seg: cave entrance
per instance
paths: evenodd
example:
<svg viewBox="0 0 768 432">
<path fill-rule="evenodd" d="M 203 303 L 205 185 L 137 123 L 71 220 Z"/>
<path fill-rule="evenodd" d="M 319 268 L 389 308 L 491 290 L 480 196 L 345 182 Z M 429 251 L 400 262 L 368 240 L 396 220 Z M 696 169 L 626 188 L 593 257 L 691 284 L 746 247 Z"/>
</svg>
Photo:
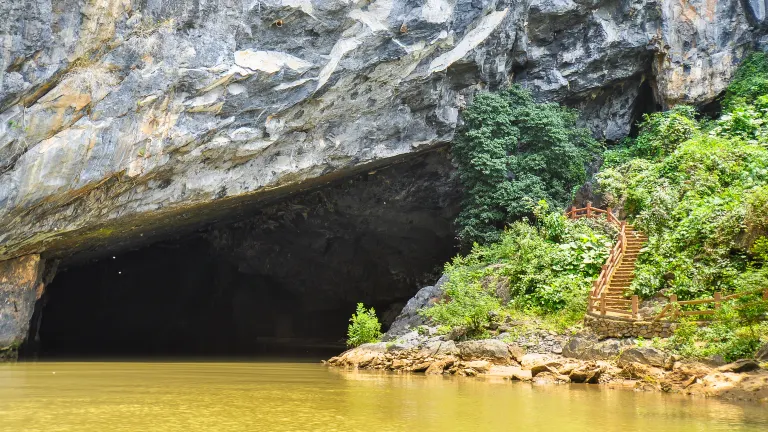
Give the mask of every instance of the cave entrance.
<svg viewBox="0 0 768 432">
<path fill-rule="evenodd" d="M 452 222 L 458 210 L 459 193 L 454 172 L 446 155 L 437 151 L 376 172 L 362 174 L 258 209 L 237 220 L 210 224 L 195 231 L 130 250 L 104 251 L 95 259 L 84 260 L 75 255 L 64 260 L 43 298 L 39 323 L 33 331 L 33 352 L 41 358 L 116 356 L 221 356 L 271 354 L 295 354 L 330 355 L 343 348 L 348 320 L 358 301 L 375 308 L 386 329 L 407 301 L 421 286 L 435 282 L 443 263 L 456 252 Z"/>
</svg>

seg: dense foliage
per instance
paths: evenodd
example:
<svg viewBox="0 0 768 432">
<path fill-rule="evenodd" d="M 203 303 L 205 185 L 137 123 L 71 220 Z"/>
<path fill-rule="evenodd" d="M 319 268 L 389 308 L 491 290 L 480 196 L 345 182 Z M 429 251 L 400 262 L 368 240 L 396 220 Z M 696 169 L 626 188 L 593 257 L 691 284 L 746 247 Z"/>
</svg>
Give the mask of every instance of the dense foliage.
<svg viewBox="0 0 768 432">
<path fill-rule="evenodd" d="M 768 302 L 762 301 L 759 294 L 755 294 L 741 298 L 732 303 L 725 303 L 708 326 L 701 326 L 697 323 L 692 321 L 683 321 L 672 337 L 666 340 L 656 342 L 657 346 L 677 353 L 685 357 L 703 359 L 719 356 L 725 361 L 734 361 L 738 359 L 751 357 L 759 347 L 768 341 L 768 323 L 765 319 L 768 308 Z"/>
<path fill-rule="evenodd" d="M 640 257 L 633 288 L 636 293 L 648 297 L 662 290 L 684 300 L 711 296 L 716 291 L 730 292 L 768 287 L 768 268 L 763 250 L 768 232 L 768 141 L 734 123 L 731 109 L 744 110 L 744 101 L 757 101 L 764 98 L 753 94 L 757 80 L 749 79 L 753 84 L 747 86 L 738 80 L 730 87 L 727 108 L 722 117 L 711 124 L 698 122 L 691 107 L 681 107 L 662 113 L 656 113 L 646 117 L 638 138 L 620 149 L 607 153 L 607 167 L 598 176 L 599 185 L 610 204 L 621 208 L 651 237 L 646 250 Z M 746 97 L 740 97 L 733 89 L 745 89 Z M 749 60 L 747 66 L 754 69 L 754 59 Z"/>
<path fill-rule="evenodd" d="M 568 220 L 559 212 L 548 212 L 543 201 L 536 211 L 538 218 L 535 226 L 526 221 L 514 222 L 501 234 L 498 242 L 485 245 L 476 244 L 468 256 L 457 256 L 445 269 L 448 280 L 443 287 L 447 298 L 422 313 L 437 323 L 451 328 L 464 327 L 471 336 L 480 336 L 493 319 L 512 313 L 521 312 L 552 318 L 560 328 L 577 323 L 585 315 L 587 294 L 608 254 L 616 233 L 614 228 L 604 221 L 590 219 Z"/>
<path fill-rule="evenodd" d="M 466 126 L 453 145 L 453 152 L 466 193 L 461 214 L 458 218 L 459 236 L 466 244 L 498 241 L 505 225 L 530 214 L 534 203 L 545 199 L 552 207 L 563 208 L 570 202 L 576 189 L 586 180 L 586 166 L 591 160 L 598 146 L 587 130 L 576 127 L 577 112 L 552 104 L 537 104 L 526 90 L 516 86 L 501 93 L 480 93 L 463 115 Z"/>
<path fill-rule="evenodd" d="M 685 106 L 644 117 L 638 137 L 605 154 L 605 169 L 598 175 L 598 183 L 609 204 L 619 208 L 643 230 L 649 234 L 649 243 L 639 258 L 632 290 L 639 295 L 649 298 L 659 292 L 676 295 L 682 300 L 713 297 L 714 292 L 754 292 L 768 287 L 768 58 L 762 52 L 748 58 L 728 89 L 722 115 L 714 121 L 698 121 L 694 109 Z M 766 331 L 756 331 L 768 316 L 768 305 L 756 294 L 725 305 L 708 327 L 684 324 L 666 346 L 692 358 L 719 355 L 728 360 L 744 357 L 755 351 Z"/>
<path fill-rule="evenodd" d="M 374 308 L 366 309 L 363 303 L 358 303 L 355 312 L 350 319 L 350 323 L 348 329 L 347 346 L 356 347 L 363 344 L 368 343 L 378 342 L 381 337 L 381 325 L 376 315 Z"/>
</svg>

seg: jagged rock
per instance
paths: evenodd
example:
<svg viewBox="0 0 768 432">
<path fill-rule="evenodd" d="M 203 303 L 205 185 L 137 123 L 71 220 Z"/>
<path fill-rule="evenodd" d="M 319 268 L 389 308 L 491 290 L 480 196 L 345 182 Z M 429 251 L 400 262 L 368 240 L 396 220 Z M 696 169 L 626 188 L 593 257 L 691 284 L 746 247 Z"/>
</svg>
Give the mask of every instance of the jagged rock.
<svg viewBox="0 0 768 432">
<path fill-rule="evenodd" d="M 136 2 L 89 1 L 52 9 L 49 0 L 0 1 L 0 15 L 8 23 L 25 23 L 0 28 L 4 42 L 0 65 L 0 260 L 44 251 L 52 257 L 139 241 L 139 237 L 168 235 L 226 215 L 242 203 L 284 195 L 340 176 L 371 169 L 451 141 L 460 122 L 459 113 L 479 88 L 498 88 L 513 81 L 531 89 L 538 101 L 561 101 L 581 111 L 584 123 L 599 137 L 617 141 L 628 133 L 636 116 L 651 104 L 708 103 L 724 90 L 741 58 L 762 37 L 763 10 L 760 1 L 724 0 L 718 2 L 658 0 L 587 2 L 536 0 L 528 2 L 476 1 L 314 1 L 202 2 L 195 0 Z M 292 17 L 279 27 L 273 23 L 285 16 Z"/>
<path fill-rule="evenodd" d="M 479 340 L 462 342 L 457 345 L 461 358 L 465 360 L 483 359 L 487 359 L 495 363 L 499 363 L 504 364 L 510 362 L 511 356 L 507 344 L 501 341 L 490 339 L 485 340 Z"/>
<path fill-rule="evenodd" d="M 598 383 L 601 376 L 603 372 L 603 369 L 593 364 L 586 364 L 581 366 L 578 368 L 574 369 L 568 374 L 571 381 L 575 383 L 587 383 L 594 384 Z"/>
<path fill-rule="evenodd" d="M 426 308 L 435 303 L 442 295 L 442 286 L 448 278 L 443 275 L 434 286 L 428 286 L 419 290 L 414 297 L 409 300 L 382 339 L 388 341 L 396 339 L 410 332 L 416 327 L 426 324 L 426 320 L 419 314 L 419 310 Z"/>
<path fill-rule="evenodd" d="M 520 359 L 526 354 L 526 350 L 523 348 L 515 344 L 508 344 L 508 350 L 510 355 L 512 359 L 520 363 Z"/>
<path fill-rule="evenodd" d="M 666 367 L 669 363 L 670 355 L 660 350 L 650 347 L 634 347 L 624 350 L 619 357 L 619 362 L 630 363 L 638 363 L 658 367 Z"/>
<path fill-rule="evenodd" d="M 768 344 L 765 344 L 763 347 L 758 350 L 755 356 L 755 359 L 759 361 L 768 362 Z"/>
<path fill-rule="evenodd" d="M 748 359 L 742 359 L 725 365 L 717 368 L 717 371 L 721 372 L 742 373 L 749 372 L 760 369 L 760 364 L 754 360 Z"/>
<path fill-rule="evenodd" d="M 0 360 L 11 360 L 15 359 L 20 345 L 27 337 L 36 302 L 40 299 L 44 289 L 43 273 L 44 263 L 38 255 L 29 255 L 12 260 L 0 261 Z"/>
<path fill-rule="evenodd" d="M 425 374 L 428 375 L 439 375 L 443 373 L 445 369 L 449 368 L 454 365 L 456 359 L 450 358 L 445 358 L 447 359 L 438 360 L 434 362 L 426 369 Z"/>
</svg>

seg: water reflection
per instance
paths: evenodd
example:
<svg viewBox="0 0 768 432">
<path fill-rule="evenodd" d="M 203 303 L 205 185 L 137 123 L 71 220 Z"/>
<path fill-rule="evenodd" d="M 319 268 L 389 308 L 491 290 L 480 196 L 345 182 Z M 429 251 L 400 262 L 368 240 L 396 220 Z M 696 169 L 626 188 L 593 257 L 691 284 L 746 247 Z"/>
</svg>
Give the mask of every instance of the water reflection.
<svg viewBox="0 0 768 432">
<path fill-rule="evenodd" d="M 327 370 L 323 365 L 302 363 L 43 363 L 0 366 L 0 430 L 17 431 L 244 431 L 498 431 L 595 431 L 768 431 L 768 406 L 756 404 L 734 404 L 716 400 L 696 399 L 659 394 L 604 389 L 593 386 L 536 386 L 490 378 L 476 379 L 352 371 Z"/>
</svg>

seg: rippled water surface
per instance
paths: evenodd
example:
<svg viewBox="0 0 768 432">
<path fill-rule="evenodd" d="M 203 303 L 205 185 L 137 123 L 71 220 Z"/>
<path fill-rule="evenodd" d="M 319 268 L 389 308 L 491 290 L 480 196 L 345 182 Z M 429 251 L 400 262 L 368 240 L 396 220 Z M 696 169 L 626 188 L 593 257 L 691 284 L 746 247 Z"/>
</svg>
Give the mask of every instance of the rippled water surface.
<svg viewBox="0 0 768 432">
<path fill-rule="evenodd" d="M 764 404 L 735 404 L 718 401 L 581 386 L 532 386 L 527 384 L 466 378 L 451 378 L 335 371 L 318 364 L 281 362 L 225 363 L 162 363 L 140 362 L 70 363 L 32 363 L 0 366 L 0 431 L 13 431 L 412 431 L 768 431 L 768 407 Z"/>
</svg>

